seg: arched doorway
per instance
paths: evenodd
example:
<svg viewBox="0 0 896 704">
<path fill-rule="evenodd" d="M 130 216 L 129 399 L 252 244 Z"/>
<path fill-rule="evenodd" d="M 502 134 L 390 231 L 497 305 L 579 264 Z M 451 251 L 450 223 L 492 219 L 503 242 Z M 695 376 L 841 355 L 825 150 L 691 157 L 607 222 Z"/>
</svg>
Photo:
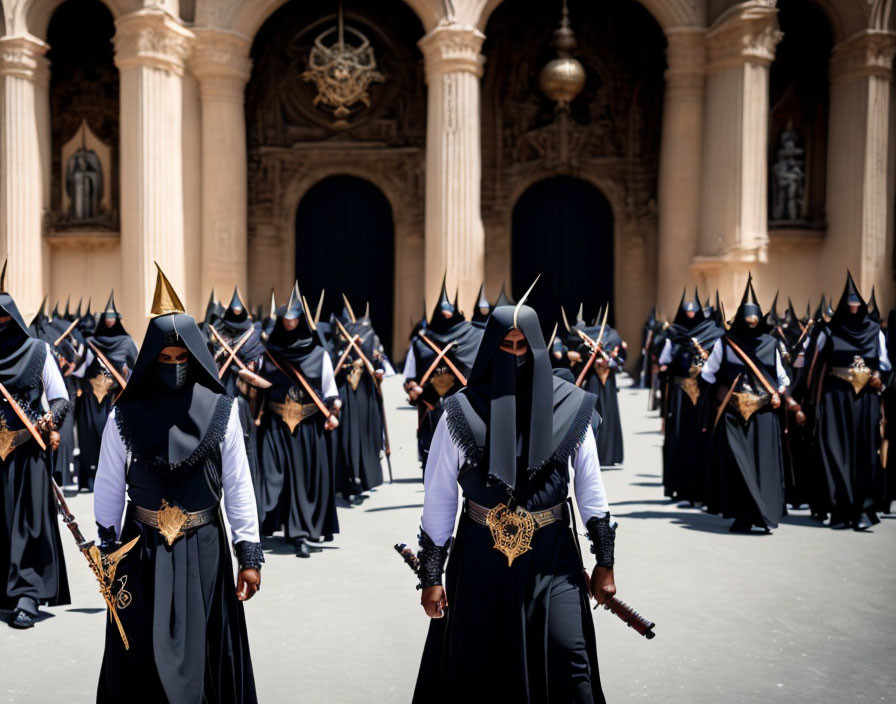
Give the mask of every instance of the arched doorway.
<svg viewBox="0 0 896 704">
<path fill-rule="evenodd" d="M 296 219 L 296 275 L 309 302 L 323 290 L 327 290 L 323 312 L 324 318 L 342 309 L 341 292 L 347 295 L 357 315 L 362 315 L 366 303 L 370 302 L 371 318 L 381 340 L 391 354 L 393 318 L 394 270 L 394 225 L 391 205 L 380 189 L 368 181 L 352 176 L 338 175 L 323 179 L 310 188 L 299 203 Z"/>
<path fill-rule="evenodd" d="M 594 318 L 600 305 L 613 300 L 613 213 L 609 202 L 601 192 L 587 181 L 567 176 L 557 176 L 536 182 L 525 191 L 513 207 L 511 257 L 513 294 L 516 298 L 520 297 L 539 273 L 543 276 L 528 301 L 539 313 L 546 336 L 550 334 L 553 324 L 560 319 L 560 305 L 572 315 L 582 301 L 586 319 Z M 609 319 L 613 318 L 612 304 Z"/>
</svg>

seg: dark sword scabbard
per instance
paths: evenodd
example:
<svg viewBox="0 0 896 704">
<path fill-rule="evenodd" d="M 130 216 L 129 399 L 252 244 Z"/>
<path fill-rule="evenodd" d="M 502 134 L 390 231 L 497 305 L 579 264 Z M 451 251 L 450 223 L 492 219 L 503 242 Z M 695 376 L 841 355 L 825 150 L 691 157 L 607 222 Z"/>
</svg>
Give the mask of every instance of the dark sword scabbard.
<svg viewBox="0 0 896 704">
<path fill-rule="evenodd" d="M 612 596 L 604 606 L 604 607 L 637 632 L 649 640 L 654 638 L 656 634 L 653 631 L 655 624 L 642 616 L 624 602 Z"/>
</svg>

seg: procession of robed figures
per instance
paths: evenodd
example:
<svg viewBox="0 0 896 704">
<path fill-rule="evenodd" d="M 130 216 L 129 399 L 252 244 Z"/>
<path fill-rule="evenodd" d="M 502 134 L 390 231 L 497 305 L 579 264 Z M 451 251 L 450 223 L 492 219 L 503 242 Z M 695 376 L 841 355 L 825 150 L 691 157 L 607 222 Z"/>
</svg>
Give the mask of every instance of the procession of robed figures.
<svg viewBox="0 0 896 704">
<path fill-rule="evenodd" d="M 110 297 L 101 311 L 42 308 L 27 326 L 5 286 L 5 269 L 0 281 L 0 458 L 4 471 L 2 565 L 6 575 L 0 606 L 10 611 L 10 627 L 33 628 L 41 606 L 70 603 L 57 510 L 96 577 L 110 615 L 97 701 L 253 702 L 255 686 L 242 603 L 262 588 L 263 540 L 286 540 L 299 558 L 310 558 L 339 532 L 337 505 L 357 507 L 391 470 L 391 451 L 381 383 L 395 372 L 366 309 L 360 317 L 344 295 L 342 312 L 321 320 L 324 295 L 313 309 L 295 284 L 286 303 L 250 312 L 237 288 L 225 306 L 212 293 L 202 320 L 191 318 L 160 269 L 150 322 L 138 351 Z M 417 575 L 423 609 L 433 618 L 414 694 L 415 701 L 438 701 L 510 691 L 525 701 L 603 702 L 589 601 L 593 598 L 650 639 L 655 626 L 615 597 L 615 531 L 600 469 L 624 463 L 618 395 L 629 348 L 611 324 L 609 303 L 590 321 L 561 309 L 550 336 L 533 308 L 502 293 L 492 304 L 481 287 L 468 320 L 443 282 L 439 300 L 414 326 L 402 369 L 407 400 L 417 411 L 417 447 L 425 488 L 419 550 L 396 546 Z M 850 275 L 836 309 L 823 302 L 813 316 L 761 310 L 751 280 L 730 320 L 717 296 L 714 306 L 684 294 L 672 322 L 649 316 L 634 381 L 650 388 L 651 407 L 663 415 L 665 495 L 733 520 L 732 533 L 771 532 L 789 510 L 808 505 L 818 523 L 866 532 L 890 506 L 896 484 L 888 452 L 892 337 L 873 296 L 866 303 Z M 93 492 L 97 540 L 85 538 L 65 500 L 72 491 Z M 475 649 L 470 640 L 485 622 L 490 633 L 514 633 L 510 649 L 482 638 Z M 597 563 L 589 573 L 578 547 L 577 512 Z"/>
</svg>

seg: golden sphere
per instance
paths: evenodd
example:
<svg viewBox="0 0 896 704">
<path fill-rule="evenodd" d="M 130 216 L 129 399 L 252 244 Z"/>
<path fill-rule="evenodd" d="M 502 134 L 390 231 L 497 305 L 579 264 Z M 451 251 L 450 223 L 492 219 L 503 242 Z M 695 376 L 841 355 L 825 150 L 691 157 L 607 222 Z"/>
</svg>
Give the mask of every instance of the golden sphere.
<svg viewBox="0 0 896 704">
<path fill-rule="evenodd" d="M 539 87 L 546 96 L 559 103 L 569 103 L 578 96 L 584 87 L 586 79 L 586 74 L 580 62 L 573 58 L 567 57 L 561 57 L 548 62 L 541 71 L 539 77 Z"/>
</svg>

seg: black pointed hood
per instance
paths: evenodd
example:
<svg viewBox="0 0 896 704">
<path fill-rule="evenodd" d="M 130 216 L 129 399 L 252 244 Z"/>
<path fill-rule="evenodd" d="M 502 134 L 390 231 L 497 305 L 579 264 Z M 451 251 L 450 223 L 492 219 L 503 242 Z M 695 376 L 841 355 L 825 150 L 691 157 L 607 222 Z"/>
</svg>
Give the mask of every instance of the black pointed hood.
<svg viewBox="0 0 896 704">
<path fill-rule="evenodd" d="M 0 314 L 9 315 L 12 319 L 0 329 L 0 382 L 14 392 L 30 388 L 38 383 L 46 356 L 46 347 L 44 342 L 31 335 L 11 295 L 3 290 L 0 294 Z"/>
<path fill-rule="evenodd" d="M 205 338 L 194 319 L 185 313 L 169 313 L 150 319 L 142 345 L 127 386 L 116 403 L 115 421 L 126 446 L 135 460 L 169 470 L 197 465 L 218 448 L 226 430 L 232 402 L 227 396 Z M 165 346 L 185 347 L 190 353 L 188 380 L 184 387 L 176 391 L 162 390 L 156 379 L 155 371 L 158 355 Z"/>
<path fill-rule="evenodd" d="M 287 304 L 279 309 L 277 318 L 269 337 L 267 346 L 271 353 L 277 357 L 291 362 L 299 362 L 306 357 L 315 346 L 316 336 L 310 326 L 308 314 L 304 307 L 297 281 L 292 290 Z M 284 320 L 297 321 L 296 327 L 291 330 L 287 330 L 284 324 Z"/>
<path fill-rule="evenodd" d="M 96 317 L 91 310 L 92 297 L 89 297 L 86 309 L 81 317 L 81 321 L 78 325 L 78 330 L 85 338 L 93 335 L 97 325 L 97 321 Z"/>
<path fill-rule="evenodd" d="M 751 274 L 750 273 L 741 302 L 738 308 L 730 329 L 728 333 L 740 343 L 758 339 L 762 335 L 768 333 L 769 329 L 768 322 L 764 316 L 756 295 Z M 751 316 L 759 317 L 759 323 L 754 327 L 750 327 L 745 320 Z"/>
<path fill-rule="evenodd" d="M 253 325 L 252 321 L 247 308 L 241 297 L 238 287 L 235 285 L 231 299 L 222 317 L 224 324 L 233 331 L 244 331 Z"/>
<path fill-rule="evenodd" d="M 206 307 L 203 319 L 202 326 L 203 329 L 210 325 L 215 323 L 224 313 L 223 305 L 217 300 L 214 288 L 212 288 Z"/>
<path fill-rule="evenodd" d="M 683 329 L 689 329 L 694 327 L 701 323 L 704 319 L 702 307 L 698 298 L 696 298 L 696 290 L 694 299 L 687 299 L 687 291 L 685 287 L 682 293 L 678 308 L 673 323 Z M 687 317 L 690 312 L 694 313 L 694 317 Z"/>
<path fill-rule="evenodd" d="M 514 301 L 512 301 L 506 292 L 506 283 L 502 281 L 502 286 L 498 297 L 494 305 L 493 309 L 501 306 L 510 305 L 514 305 Z"/>
<path fill-rule="evenodd" d="M 50 315 L 51 320 L 58 320 L 61 316 L 59 309 L 59 301 L 57 300 L 54 305 L 53 309 Z"/>
<path fill-rule="evenodd" d="M 34 331 L 41 325 L 50 321 L 46 311 L 47 301 L 47 296 L 45 295 L 38 310 L 30 324 L 30 328 Z"/>
<path fill-rule="evenodd" d="M 492 306 L 486 295 L 484 282 L 478 292 L 475 306 L 471 321 L 474 325 L 478 325 L 483 328 L 492 310 Z"/>
<path fill-rule="evenodd" d="M 70 307 L 70 296 L 67 297 L 64 309 L 63 316 L 62 316 L 66 321 L 71 322 L 74 318 L 71 312 Z"/>
<path fill-rule="evenodd" d="M 881 313 L 876 298 L 875 287 L 873 286 L 868 306 L 869 316 L 871 320 L 879 324 L 881 320 Z"/>
<path fill-rule="evenodd" d="M 456 305 L 450 300 L 446 286 L 446 278 L 443 277 L 442 286 L 440 296 L 431 314 L 427 328 L 438 334 L 443 334 L 459 323 L 464 321 L 464 317 L 458 310 Z"/>
<path fill-rule="evenodd" d="M 777 309 L 777 305 L 779 296 L 779 291 L 776 291 L 773 301 L 766 315 L 766 324 L 771 329 L 781 323 L 781 319 Z"/>
<path fill-rule="evenodd" d="M 872 319 L 868 309 L 868 305 L 860 293 L 850 272 L 847 272 L 847 280 L 837 307 L 832 316 L 828 326 L 829 331 L 835 336 L 845 339 L 855 348 L 865 350 L 867 354 L 876 351 L 878 334 L 880 329 L 879 323 Z M 857 312 L 852 313 L 849 308 L 850 303 L 858 306 Z"/>
<path fill-rule="evenodd" d="M 114 289 L 110 294 L 105 307 L 101 314 L 97 316 L 96 326 L 94 332 L 94 337 L 99 338 L 109 338 L 128 335 L 122 324 L 121 317 L 117 310 L 114 299 Z M 109 327 L 104 320 L 109 319 L 115 321 Z"/>
<path fill-rule="evenodd" d="M 595 401 L 594 396 L 552 375 L 550 359 L 537 315 L 531 307 L 500 306 L 495 308 L 486 326 L 466 388 L 449 399 L 446 406 L 448 428 L 454 441 L 474 467 L 481 461 L 487 461 L 489 478 L 513 489 L 518 485 L 518 466 L 532 473 L 550 461 L 565 462 L 582 441 L 590 423 Z M 520 369 L 515 356 L 499 350 L 500 344 L 509 331 L 518 328 L 527 339 L 529 349 L 524 366 Z M 517 461 L 517 445 L 520 435 L 523 440 L 523 456 Z"/>
</svg>

